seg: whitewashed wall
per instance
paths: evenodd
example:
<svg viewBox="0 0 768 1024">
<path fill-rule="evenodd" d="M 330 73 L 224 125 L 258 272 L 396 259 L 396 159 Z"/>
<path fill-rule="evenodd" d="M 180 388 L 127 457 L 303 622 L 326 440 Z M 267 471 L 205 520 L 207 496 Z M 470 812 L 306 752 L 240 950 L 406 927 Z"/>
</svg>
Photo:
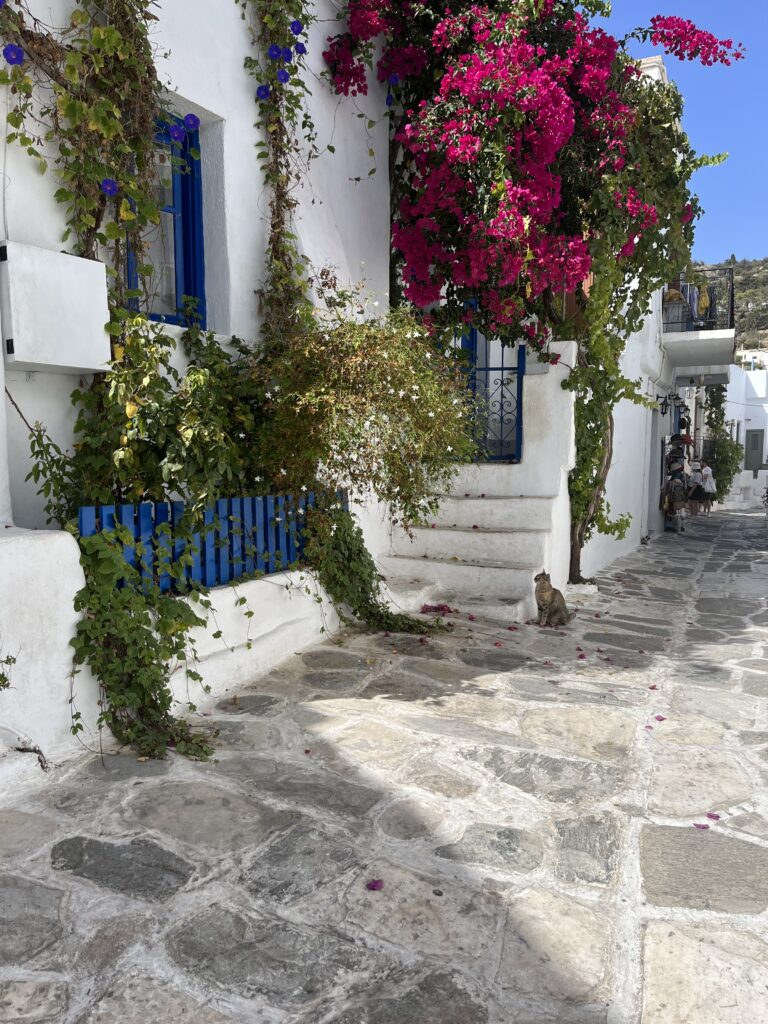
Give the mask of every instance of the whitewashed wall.
<svg viewBox="0 0 768 1024">
<path fill-rule="evenodd" d="M 208 0 L 161 0 L 153 37 L 158 49 L 158 72 L 180 113 L 194 112 L 200 117 L 202 162 L 206 285 L 209 328 L 223 335 L 234 333 L 248 340 L 258 339 L 259 327 L 256 292 L 263 274 L 268 196 L 262 185 L 255 148 L 257 142 L 255 81 L 243 70 L 243 58 L 252 53 L 247 27 L 235 2 L 217 3 L 214 18 Z M 335 7 L 327 0 L 317 0 L 317 18 L 308 41 L 310 104 L 321 148 L 332 142 L 337 153 L 325 153 L 311 165 L 298 190 L 298 233 L 304 251 L 315 266 L 332 265 L 345 285 L 365 280 L 374 309 L 385 310 L 388 290 L 389 215 L 387 126 L 384 90 L 373 81 L 369 97 L 339 98 L 319 76 L 324 69 L 322 57 L 326 37 L 334 32 Z M 5 142 L 4 118 L 8 100 L 5 95 L 0 103 L 5 222 L 0 233 L 5 238 L 58 251 L 65 224 L 61 208 L 52 200 L 56 185 L 53 173 L 41 177 L 26 154 Z M 71 445 L 74 413 L 68 398 L 79 379 L 70 375 L 8 371 L 6 384 L 29 422 L 42 421 L 62 448 Z M 10 494 L 15 524 L 39 528 L 45 526 L 42 504 L 32 483 L 23 482 L 29 469 L 28 432 L 15 410 L 7 406 L 7 432 L 0 418 L 0 522 L 8 518 L 7 481 L 10 476 Z M 37 0 L 31 7 L 46 23 L 62 23 L 70 6 L 68 0 Z M 373 147 L 380 173 L 368 177 Z M 369 118 L 378 122 L 372 131 L 365 128 Z M 2 439 L 7 433 L 7 457 Z"/>
<path fill-rule="evenodd" d="M 762 369 L 748 370 L 734 366 L 731 370 L 731 379 L 726 391 L 726 420 L 739 424 L 739 440 L 743 447 L 747 430 L 763 430 L 768 444 L 768 371 Z M 762 496 L 768 484 L 768 470 L 759 470 L 756 478 L 751 470 L 744 470 L 735 477 L 730 493 L 725 502 L 726 507 L 737 508 L 762 507 Z"/>
<path fill-rule="evenodd" d="M 624 540 L 595 533 L 584 549 L 582 557 L 582 571 L 585 577 L 591 576 L 616 558 L 635 549 L 643 536 L 663 530 L 663 518 L 657 507 L 661 483 L 661 438 L 672 433 L 671 412 L 662 417 L 660 412 L 624 400 L 618 405 L 614 413 L 614 444 L 613 457 L 607 481 L 606 496 L 611 508 L 612 519 L 626 513 L 633 518 Z M 662 336 L 661 301 L 658 292 L 654 297 L 653 308 L 642 329 L 629 339 L 622 360 L 622 370 L 627 377 L 641 382 L 640 392 L 651 399 L 668 391 L 672 382 L 672 370 L 666 366 L 661 342 Z"/>
</svg>

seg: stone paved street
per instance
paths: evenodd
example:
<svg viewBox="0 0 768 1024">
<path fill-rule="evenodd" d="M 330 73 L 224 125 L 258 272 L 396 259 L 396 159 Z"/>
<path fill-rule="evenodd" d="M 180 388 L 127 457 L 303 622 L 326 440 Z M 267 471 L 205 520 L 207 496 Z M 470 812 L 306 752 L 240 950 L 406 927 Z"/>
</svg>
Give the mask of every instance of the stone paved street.
<svg viewBox="0 0 768 1024">
<path fill-rule="evenodd" d="M 30 1024 L 227 1024 L 767 1024 L 768 1002 L 768 532 L 762 515 L 717 513 L 680 536 L 666 535 L 610 568 L 567 629 L 507 628 L 456 614 L 453 634 L 429 639 L 346 634 L 341 646 L 321 645 L 220 702 L 213 717 L 221 729 L 216 763 L 141 763 L 131 754 L 89 759 L 23 790 L 6 793 L 0 806 L 0 1021 Z"/>
</svg>

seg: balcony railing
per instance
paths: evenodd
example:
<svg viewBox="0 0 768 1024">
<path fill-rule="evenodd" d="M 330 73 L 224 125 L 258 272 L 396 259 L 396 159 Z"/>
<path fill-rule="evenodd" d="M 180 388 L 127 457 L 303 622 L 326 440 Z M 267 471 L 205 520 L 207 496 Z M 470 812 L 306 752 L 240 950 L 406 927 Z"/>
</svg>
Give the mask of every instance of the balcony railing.
<svg viewBox="0 0 768 1024">
<path fill-rule="evenodd" d="M 663 290 L 663 324 L 665 333 L 676 332 L 728 330 L 734 328 L 734 304 L 733 267 L 698 269 L 687 275 L 681 274 Z"/>
</svg>

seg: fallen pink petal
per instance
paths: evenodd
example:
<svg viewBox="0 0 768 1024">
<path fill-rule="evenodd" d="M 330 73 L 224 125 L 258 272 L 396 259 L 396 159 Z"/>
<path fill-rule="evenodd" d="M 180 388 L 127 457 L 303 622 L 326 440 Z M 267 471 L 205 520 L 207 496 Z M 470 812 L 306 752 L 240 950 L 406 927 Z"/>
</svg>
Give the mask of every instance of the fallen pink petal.
<svg viewBox="0 0 768 1024">
<path fill-rule="evenodd" d="M 476 615 L 475 617 L 472 613 L 468 614 L 468 620 L 473 622 L 476 621 Z"/>
<path fill-rule="evenodd" d="M 502 642 L 500 641 L 496 641 L 494 644 L 495 647 L 500 648 L 503 646 Z"/>
<path fill-rule="evenodd" d="M 646 725 L 645 728 L 646 731 L 654 731 L 654 727 L 650 725 Z"/>
<path fill-rule="evenodd" d="M 721 821 L 721 816 L 714 812 L 708 812 L 706 816 L 709 819 L 713 821 Z"/>
<path fill-rule="evenodd" d="M 366 889 L 370 891 L 379 891 L 383 889 L 384 885 L 384 881 L 381 879 L 370 879 L 366 885 Z"/>
<path fill-rule="evenodd" d="M 582 653 L 578 655 L 578 659 L 581 660 L 586 660 L 587 657 L 585 653 Z"/>
<path fill-rule="evenodd" d="M 693 827 L 698 830 L 710 830 L 710 825 L 705 823 L 693 823 Z"/>
<path fill-rule="evenodd" d="M 655 716 L 654 716 L 656 721 L 658 722 L 662 722 L 668 720 L 662 715 L 657 715 Z"/>
</svg>

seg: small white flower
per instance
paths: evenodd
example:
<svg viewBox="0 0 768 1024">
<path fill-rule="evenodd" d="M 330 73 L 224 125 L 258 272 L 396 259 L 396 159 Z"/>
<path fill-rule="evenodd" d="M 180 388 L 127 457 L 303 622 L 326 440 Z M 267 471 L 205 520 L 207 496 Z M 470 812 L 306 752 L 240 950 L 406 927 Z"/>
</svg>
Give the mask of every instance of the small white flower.
<svg viewBox="0 0 768 1024">
<path fill-rule="evenodd" d="M 275 522 L 278 523 L 282 521 L 281 518 L 282 517 L 276 516 L 274 519 Z"/>
<path fill-rule="evenodd" d="M 299 508 L 297 511 L 297 516 L 305 515 L 304 514 L 304 510 L 303 508 Z"/>
<path fill-rule="evenodd" d="M 447 446 L 447 452 L 449 453 L 453 452 L 453 447 L 451 446 Z"/>
<path fill-rule="evenodd" d="M 247 435 L 243 432 L 242 432 L 238 434 L 238 436 L 240 439 L 244 439 L 246 436 Z"/>
<path fill-rule="evenodd" d="M 429 412 L 428 415 L 429 418 L 433 418 L 435 417 L 435 413 L 433 412 Z"/>
<path fill-rule="evenodd" d="M 400 398 L 404 397 L 406 393 L 405 390 L 401 390 L 397 393 Z"/>
<path fill-rule="evenodd" d="M 287 473 L 286 469 L 285 468 L 281 468 L 279 471 L 281 475 L 286 475 Z"/>
<path fill-rule="evenodd" d="M 279 392 L 280 390 L 280 386 L 276 384 L 274 387 L 275 392 Z"/>
<path fill-rule="evenodd" d="M 255 482 L 260 482 L 262 481 L 262 477 L 261 476 L 257 476 L 253 479 L 255 479 Z"/>
<path fill-rule="evenodd" d="M 272 392 L 268 391 L 266 392 L 265 393 L 265 397 L 269 399 L 273 398 L 272 397 Z"/>
<path fill-rule="evenodd" d="M 307 491 L 307 487 L 306 485 L 302 485 L 301 488 L 300 488 L 302 492 L 306 492 Z"/>
<path fill-rule="evenodd" d="M 375 301 L 373 304 L 374 307 L 378 307 L 379 305 L 379 301 Z"/>
</svg>

